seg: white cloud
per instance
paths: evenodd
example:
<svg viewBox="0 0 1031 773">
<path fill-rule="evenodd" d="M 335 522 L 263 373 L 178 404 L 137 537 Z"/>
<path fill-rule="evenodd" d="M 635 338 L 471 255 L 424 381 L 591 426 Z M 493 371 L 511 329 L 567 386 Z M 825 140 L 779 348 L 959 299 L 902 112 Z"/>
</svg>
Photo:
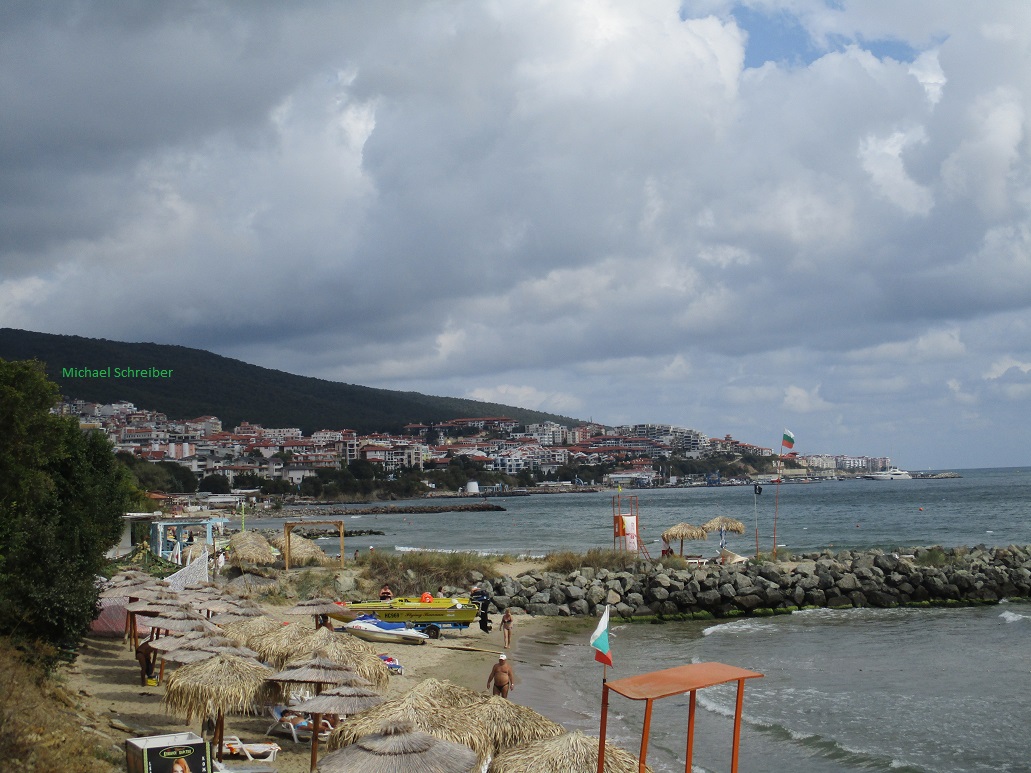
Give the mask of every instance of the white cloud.
<svg viewBox="0 0 1031 773">
<path fill-rule="evenodd" d="M 897 131 L 886 137 L 867 136 L 860 141 L 859 155 L 864 168 L 869 174 L 873 184 L 880 194 L 909 214 L 916 215 L 927 215 L 933 206 L 933 195 L 928 188 L 917 183 L 907 174 L 902 156 L 908 145 L 927 143 L 927 138 L 922 126 L 908 131 Z"/>
</svg>

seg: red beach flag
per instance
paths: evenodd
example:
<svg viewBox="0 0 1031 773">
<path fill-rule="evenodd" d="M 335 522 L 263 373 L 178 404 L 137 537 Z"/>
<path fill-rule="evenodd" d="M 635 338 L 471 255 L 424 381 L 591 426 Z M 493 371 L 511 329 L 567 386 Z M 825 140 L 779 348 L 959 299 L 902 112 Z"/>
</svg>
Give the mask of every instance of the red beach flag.
<svg viewBox="0 0 1031 773">
<path fill-rule="evenodd" d="M 793 448 L 795 441 L 795 435 L 785 428 L 782 441 L 782 446 L 788 448 Z"/>
</svg>

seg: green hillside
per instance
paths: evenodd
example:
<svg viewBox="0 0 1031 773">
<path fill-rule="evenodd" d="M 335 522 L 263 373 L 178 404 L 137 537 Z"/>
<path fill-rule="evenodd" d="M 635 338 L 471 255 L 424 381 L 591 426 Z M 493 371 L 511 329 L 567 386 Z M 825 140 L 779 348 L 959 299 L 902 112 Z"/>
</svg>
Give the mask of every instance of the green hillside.
<svg viewBox="0 0 1031 773">
<path fill-rule="evenodd" d="M 64 396 L 105 403 L 126 400 L 142 408 L 159 411 L 172 418 L 185 419 L 215 414 L 230 428 L 244 420 L 270 427 L 299 427 L 307 434 L 320 429 L 353 429 L 363 433 L 378 431 L 398 431 L 404 424 L 437 422 L 460 417 L 505 416 L 524 423 L 551 420 L 571 425 L 575 419 L 515 407 L 470 400 L 370 388 L 289 374 L 191 348 L 147 343 L 130 343 L 0 328 L 0 358 L 8 360 L 39 359 L 45 363 L 48 376 L 60 386 Z M 115 368 L 172 370 L 171 378 L 113 378 Z M 113 369 L 106 377 L 78 378 L 61 375 L 64 368 Z"/>
</svg>

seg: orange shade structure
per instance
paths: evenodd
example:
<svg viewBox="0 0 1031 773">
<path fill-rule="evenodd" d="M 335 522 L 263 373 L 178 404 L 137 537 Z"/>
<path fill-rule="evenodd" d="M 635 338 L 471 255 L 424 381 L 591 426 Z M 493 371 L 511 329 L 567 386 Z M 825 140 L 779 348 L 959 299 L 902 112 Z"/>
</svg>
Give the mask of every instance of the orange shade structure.
<svg viewBox="0 0 1031 773">
<path fill-rule="evenodd" d="M 744 686 L 745 680 L 765 676 L 760 673 L 729 665 L 715 662 L 707 662 L 681 666 L 605 682 L 603 688 L 598 762 L 598 773 L 603 773 L 609 691 L 613 691 L 629 699 L 646 701 L 639 758 L 639 771 L 645 771 L 652 708 L 655 700 L 682 694 L 686 692 L 690 693 L 686 754 L 685 773 L 690 773 L 693 753 L 693 737 L 697 690 L 734 681 L 738 684 L 733 736 L 731 773 L 737 773 L 741 722 L 742 718 Z"/>
</svg>

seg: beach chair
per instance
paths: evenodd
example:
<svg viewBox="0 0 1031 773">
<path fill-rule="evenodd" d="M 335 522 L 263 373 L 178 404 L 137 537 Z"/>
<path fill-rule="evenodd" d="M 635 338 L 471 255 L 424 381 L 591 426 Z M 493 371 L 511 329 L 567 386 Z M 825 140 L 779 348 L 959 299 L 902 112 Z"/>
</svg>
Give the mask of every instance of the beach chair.
<svg viewBox="0 0 1031 773">
<path fill-rule="evenodd" d="M 281 748 L 277 743 L 245 743 L 237 736 L 226 736 L 223 741 L 224 753 L 235 756 L 244 756 L 247 760 L 254 761 L 259 760 L 269 762 L 274 761 Z"/>
<path fill-rule="evenodd" d="M 284 718 L 284 713 L 290 709 L 283 706 L 274 706 L 269 708 L 270 714 L 274 720 L 264 735 L 268 736 L 275 732 L 283 734 L 289 734 L 296 743 L 311 741 L 312 730 L 310 717 L 305 723 L 295 724 Z M 320 723 L 319 740 L 323 741 L 328 739 L 332 726 L 327 720 L 323 719 Z"/>
</svg>

